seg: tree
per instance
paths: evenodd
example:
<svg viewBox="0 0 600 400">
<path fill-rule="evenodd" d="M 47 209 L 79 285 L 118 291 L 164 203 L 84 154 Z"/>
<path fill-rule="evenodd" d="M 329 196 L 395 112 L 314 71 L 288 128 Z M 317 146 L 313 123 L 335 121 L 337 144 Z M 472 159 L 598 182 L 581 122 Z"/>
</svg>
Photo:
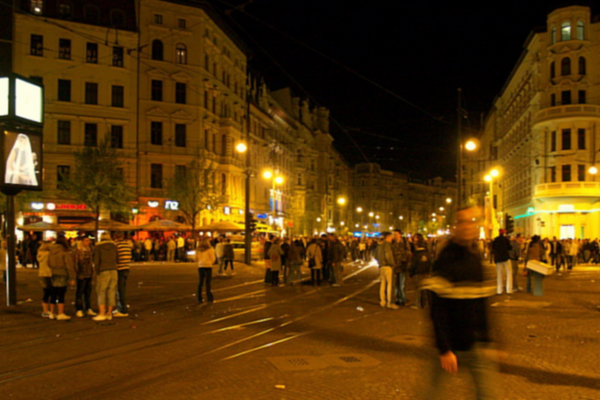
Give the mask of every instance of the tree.
<svg viewBox="0 0 600 400">
<path fill-rule="evenodd" d="M 98 227 L 100 215 L 102 211 L 115 212 L 130 212 L 129 202 L 133 196 L 133 191 L 125 182 L 117 151 L 112 147 L 110 137 L 106 137 L 98 146 L 87 146 L 74 153 L 75 159 L 74 171 L 67 177 L 63 177 L 65 182 L 64 187 L 72 198 L 88 206 L 95 215 L 96 226 L 95 233 L 98 238 Z"/>
<path fill-rule="evenodd" d="M 201 212 L 207 209 L 214 210 L 218 209 L 220 197 L 217 193 L 216 189 L 215 180 L 216 169 L 213 163 L 205 157 L 202 153 L 198 152 L 194 159 L 182 169 L 177 169 L 173 178 L 168 181 L 166 186 L 168 195 L 171 199 L 176 200 L 179 204 L 178 208 L 190 222 L 193 236 L 195 236 L 197 223 L 198 218 Z"/>
</svg>

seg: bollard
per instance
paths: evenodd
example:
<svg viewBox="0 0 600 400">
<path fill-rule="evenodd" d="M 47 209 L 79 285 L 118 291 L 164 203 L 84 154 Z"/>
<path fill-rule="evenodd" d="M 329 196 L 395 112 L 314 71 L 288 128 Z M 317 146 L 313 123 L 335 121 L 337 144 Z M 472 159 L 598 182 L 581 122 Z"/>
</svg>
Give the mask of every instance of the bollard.
<svg viewBox="0 0 600 400">
<path fill-rule="evenodd" d="M 543 296 L 544 292 L 544 287 L 543 285 L 545 276 L 535 271 L 530 271 L 530 272 L 533 276 L 533 295 L 536 296 Z"/>
</svg>

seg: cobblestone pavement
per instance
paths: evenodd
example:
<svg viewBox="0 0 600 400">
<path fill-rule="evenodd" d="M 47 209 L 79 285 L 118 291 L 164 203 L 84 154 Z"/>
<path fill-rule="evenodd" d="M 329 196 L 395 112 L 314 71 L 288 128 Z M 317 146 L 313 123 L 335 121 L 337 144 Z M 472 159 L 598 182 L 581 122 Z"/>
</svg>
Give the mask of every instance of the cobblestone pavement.
<svg viewBox="0 0 600 400">
<path fill-rule="evenodd" d="M 18 269 L 20 305 L 12 308 L 0 307 L 0 399 L 289 399 L 421 399 L 437 356 L 432 345 L 431 328 L 426 312 L 405 307 L 398 310 L 382 309 L 378 302 L 378 272 L 375 266 L 352 264 L 345 267 L 345 284 L 340 288 L 301 285 L 273 288 L 262 283 L 263 267 L 236 264 L 236 276 L 215 278 L 212 283 L 216 301 L 211 305 L 197 305 L 194 294 L 198 276 L 194 264 L 134 264 L 129 280 L 130 317 L 99 323 L 86 318 L 74 318 L 68 322 L 51 321 L 40 318 L 39 301 L 41 290 L 34 270 Z M 507 353 L 501 364 L 502 399 L 600 399 L 600 374 L 597 369 L 597 354 L 600 350 L 600 313 L 596 307 L 600 297 L 600 268 L 579 265 L 572 273 L 552 276 L 545 280 L 545 296 L 535 297 L 524 293 L 496 296 L 490 300 L 494 335 L 499 347 Z M 450 379 L 447 399 L 470 399 L 472 385 L 462 372 Z M 68 303 L 74 300 L 74 290 L 67 294 Z M 5 296 L 2 292 L 0 302 L 5 305 Z M 75 314 L 71 304 L 67 312 Z"/>
</svg>

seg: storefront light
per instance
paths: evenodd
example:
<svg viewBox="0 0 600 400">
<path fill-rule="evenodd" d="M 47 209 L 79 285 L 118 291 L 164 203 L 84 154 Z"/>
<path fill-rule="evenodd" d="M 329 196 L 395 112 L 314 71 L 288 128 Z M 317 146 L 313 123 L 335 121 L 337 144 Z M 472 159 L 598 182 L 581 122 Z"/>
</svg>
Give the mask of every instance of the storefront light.
<svg viewBox="0 0 600 400">
<path fill-rule="evenodd" d="M 33 203 L 31 203 L 31 208 L 35 210 L 42 210 L 44 208 L 44 204 L 43 203 L 39 203 L 35 202 Z"/>
<path fill-rule="evenodd" d="M 147 203 L 150 208 L 157 208 L 159 206 L 159 202 L 157 201 L 148 201 Z"/>
<path fill-rule="evenodd" d="M 47 203 L 46 207 L 47 209 L 52 211 L 56 209 L 56 205 L 53 203 Z"/>
</svg>

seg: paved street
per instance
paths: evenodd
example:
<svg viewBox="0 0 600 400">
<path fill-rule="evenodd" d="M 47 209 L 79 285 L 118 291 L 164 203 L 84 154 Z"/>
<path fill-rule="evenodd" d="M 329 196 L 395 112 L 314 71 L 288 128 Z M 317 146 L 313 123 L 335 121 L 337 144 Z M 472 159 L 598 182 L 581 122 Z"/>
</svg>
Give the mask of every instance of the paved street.
<svg viewBox="0 0 600 400">
<path fill-rule="evenodd" d="M 237 276 L 213 279 L 216 302 L 211 305 L 197 305 L 194 296 L 197 279 L 195 264 L 135 264 L 129 279 L 130 318 L 98 323 L 86 318 L 62 322 L 41 319 L 38 304 L 41 292 L 34 270 L 18 270 L 20 306 L 0 309 L 1 354 L 0 375 L 0 397 L 4 399 L 336 399 L 418 399 L 427 383 L 435 353 L 431 344 L 431 328 L 425 312 L 404 308 L 397 310 L 382 309 L 378 303 L 377 267 L 349 265 L 345 268 L 345 285 L 341 288 L 301 286 L 274 288 L 262 284 L 262 267 L 236 264 Z M 600 375 L 597 368 L 597 354 L 600 350 L 600 313 L 596 309 L 600 294 L 600 269 L 593 267 L 577 267 L 573 273 L 547 278 L 545 297 L 534 297 L 522 293 L 494 297 L 491 302 L 495 337 L 508 355 L 501 365 L 503 399 L 600 399 Z M 470 388 L 468 381 L 453 381 L 450 399 L 464 399 Z M 74 290 L 67 294 L 68 303 L 74 300 Z M 67 311 L 74 316 L 73 306 Z M 0 301 L 5 304 L 3 292 Z"/>
</svg>

